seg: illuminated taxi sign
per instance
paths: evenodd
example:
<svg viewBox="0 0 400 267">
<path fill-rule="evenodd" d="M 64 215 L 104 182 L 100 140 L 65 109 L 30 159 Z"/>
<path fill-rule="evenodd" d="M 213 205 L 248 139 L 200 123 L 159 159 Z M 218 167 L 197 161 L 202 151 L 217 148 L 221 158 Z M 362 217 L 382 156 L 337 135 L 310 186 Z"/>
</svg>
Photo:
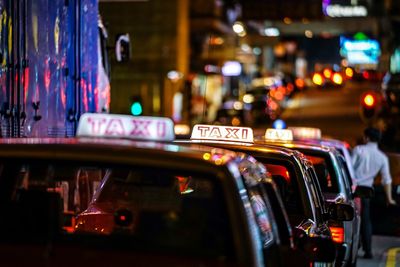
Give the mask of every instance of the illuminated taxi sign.
<svg viewBox="0 0 400 267">
<path fill-rule="evenodd" d="M 321 139 L 321 131 L 319 128 L 305 127 L 288 127 L 292 132 L 293 133 L 293 137 L 297 139 L 303 139 L 307 138 L 312 139 Z"/>
<path fill-rule="evenodd" d="M 245 127 L 224 126 L 208 125 L 203 125 L 199 124 L 194 126 L 191 135 L 191 139 L 202 140 L 214 140 L 229 141 L 242 142 L 253 143 L 253 132 L 251 128 Z"/>
<path fill-rule="evenodd" d="M 80 118 L 76 135 L 79 137 L 99 137 L 122 138 L 126 138 L 140 140 L 171 141 L 175 139 L 174 128 L 174 124 L 172 120 L 168 118 L 158 117 L 137 116 L 109 114 L 84 113 Z"/>
<path fill-rule="evenodd" d="M 175 124 L 174 129 L 175 135 L 189 135 L 190 133 L 190 126 L 185 124 Z"/>
<path fill-rule="evenodd" d="M 289 141 L 293 140 L 293 135 L 291 130 L 285 129 L 276 129 L 268 128 L 266 131 L 265 135 L 265 139 L 269 140 L 280 141 Z"/>
</svg>

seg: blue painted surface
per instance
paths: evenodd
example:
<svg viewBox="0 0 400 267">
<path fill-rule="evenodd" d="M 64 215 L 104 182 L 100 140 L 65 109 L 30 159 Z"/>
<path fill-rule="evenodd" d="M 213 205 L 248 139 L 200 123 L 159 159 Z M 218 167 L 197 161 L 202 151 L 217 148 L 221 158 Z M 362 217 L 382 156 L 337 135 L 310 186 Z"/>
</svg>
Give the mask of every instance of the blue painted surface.
<svg viewBox="0 0 400 267">
<path fill-rule="evenodd" d="M 83 112 L 98 112 L 99 96 L 97 86 L 98 60 L 98 0 L 70 0 L 67 7 L 64 0 L 0 0 L 1 17 L 0 51 L 4 56 L 0 71 L 0 107 L 4 107 L 1 118 L 2 136 L 18 136 L 16 130 L 20 124 L 20 136 L 70 136 L 74 134 L 76 121 Z M 26 115 L 26 119 L 16 119 L 23 111 Z M 39 108 L 36 112 L 33 104 L 40 103 Z M 22 63 L 24 58 L 28 63 L 26 67 Z M 7 111 L 11 112 L 12 116 L 7 116 Z"/>
</svg>

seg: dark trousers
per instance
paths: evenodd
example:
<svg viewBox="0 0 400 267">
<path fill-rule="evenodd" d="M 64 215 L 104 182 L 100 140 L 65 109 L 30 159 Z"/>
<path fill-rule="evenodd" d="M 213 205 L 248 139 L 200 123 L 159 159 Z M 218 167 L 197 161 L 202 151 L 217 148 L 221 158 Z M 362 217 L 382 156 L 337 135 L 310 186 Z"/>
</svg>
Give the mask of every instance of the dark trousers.
<svg viewBox="0 0 400 267">
<path fill-rule="evenodd" d="M 370 214 L 370 199 L 368 198 L 361 198 L 361 237 L 362 247 L 365 253 L 367 254 L 371 254 L 372 230 L 372 226 Z"/>
</svg>

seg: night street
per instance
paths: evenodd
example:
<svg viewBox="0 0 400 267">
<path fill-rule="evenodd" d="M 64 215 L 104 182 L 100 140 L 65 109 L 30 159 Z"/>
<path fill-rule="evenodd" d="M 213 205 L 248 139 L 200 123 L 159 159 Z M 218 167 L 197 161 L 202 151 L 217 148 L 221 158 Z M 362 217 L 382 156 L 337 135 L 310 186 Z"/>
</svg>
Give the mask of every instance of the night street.
<svg viewBox="0 0 400 267">
<path fill-rule="evenodd" d="M 294 267 L 400 267 L 400 0 L 0 0 L 0 267 Z"/>
</svg>

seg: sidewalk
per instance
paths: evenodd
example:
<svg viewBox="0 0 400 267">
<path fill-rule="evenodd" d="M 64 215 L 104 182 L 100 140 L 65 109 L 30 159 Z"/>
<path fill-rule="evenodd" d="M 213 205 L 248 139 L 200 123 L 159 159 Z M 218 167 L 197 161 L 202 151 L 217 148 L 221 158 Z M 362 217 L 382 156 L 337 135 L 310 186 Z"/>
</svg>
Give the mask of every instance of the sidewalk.
<svg viewBox="0 0 400 267">
<path fill-rule="evenodd" d="M 364 267 L 400 267 L 400 237 L 380 236 L 374 235 L 372 240 L 373 250 L 373 259 L 362 259 L 363 253 L 361 247 L 358 254 L 358 259 L 357 266 Z"/>
</svg>

